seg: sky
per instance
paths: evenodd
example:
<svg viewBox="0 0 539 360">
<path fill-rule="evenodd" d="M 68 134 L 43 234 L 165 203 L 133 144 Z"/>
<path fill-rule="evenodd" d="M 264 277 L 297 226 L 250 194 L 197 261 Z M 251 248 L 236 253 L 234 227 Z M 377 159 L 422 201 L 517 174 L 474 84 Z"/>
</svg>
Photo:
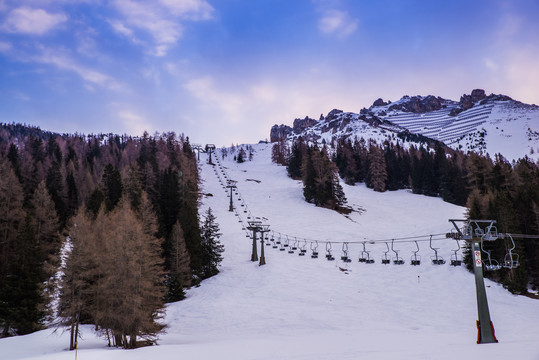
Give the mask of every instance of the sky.
<svg viewBox="0 0 539 360">
<path fill-rule="evenodd" d="M 319 117 L 335 108 L 355 112 L 369 106 L 378 98 L 394 101 L 405 95 L 434 95 L 455 100 L 477 88 L 483 88 L 487 93 L 504 94 L 522 102 L 539 104 L 539 0 L 454 0 L 448 1 L 376 0 L 7 0 L 0 0 L 0 123 L 23 123 L 62 133 L 116 133 L 137 136 L 146 131 L 150 134 L 173 131 L 190 137 L 192 143 L 224 145 L 256 142 L 267 139 L 273 124 L 292 125 L 294 118 Z"/>
</svg>

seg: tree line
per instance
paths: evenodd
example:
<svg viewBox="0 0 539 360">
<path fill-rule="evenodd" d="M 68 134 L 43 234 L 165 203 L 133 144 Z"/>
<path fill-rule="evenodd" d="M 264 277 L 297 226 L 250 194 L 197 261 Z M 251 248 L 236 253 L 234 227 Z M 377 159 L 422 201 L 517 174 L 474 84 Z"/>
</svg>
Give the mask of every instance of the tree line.
<svg viewBox="0 0 539 360">
<path fill-rule="evenodd" d="M 28 333 L 39 329 L 60 314 L 61 324 L 72 328 L 71 349 L 77 339 L 78 323 L 91 323 L 115 346 L 130 348 L 140 344 L 137 339 L 152 340 L 163 327 L 161 320 L 165 301 L 177 301 L 185 296 L 184 289 L 216 274 L 223 250 L 215 217 L 209 208 L 202 222 L 199 217 L 199 174 L 195 155 L 187 137 L 170 132 L 151 136 L 146 133 L 140 138 L 107 134 L 84 136 L 43 132 L 39 129 L 15 124 L 1 124 L 0 135 L 0 326 L 2 336 Z M 61 277 L 56 276 L 60 267 L 63 273 Z"/>
<path fill-rule="evenodd" d="M 334 140 L 329 144 L 323 143 L 323 158 L 332 160 L 332 165 L 318 166 L 326 173 L 317 175 L 316 179 L 335 178 L 336 173 L 348 185 L 363 183 L 368 187 L 380 192 L 404 189 L 410 189 L 413 193 L 439 197 L 448 202 L 468 208 L 468 216 L 472 219 L 496 219 L 498 232 L 520 234 L 539 234 L 539 165 L 526 157 L 511 163 L 498 153 L 494 159 L 471 152 L 467 154 L 450 148 L 439 142 L 425 139 L 418 145 L 402 146 L 398 141 L 379 144 L 372 140 L 348 137 Z M 538 241 L 515 239 L 516 247 L 515 252 L 519 254 L 521 266 L 515 269 L 503 269 L 496 272 L 487 272 L 487 276 L 502 283 L 513 293 L 527 293 L 528 288 L 539 289 L 539 246 Z M 272 150 L 272 160 L 276 163 L 286 166 L 290 177 L 303 180 L 305 200 L 313 203 L 306 171 L 310 156 L 306 156 L 309 150 L 319 148 L 314 144 L 309 145 L 300 137 L 289 143 L 284 140 L 274 143 Z M 492 256 L 502 262 L 510 244 L 509 240 L 500 240 L 484 246 L 492 251 Z M 465 252 L 465 261 L 471 270 L 471 258 L 468 248 Z M 323 190 L 315 190 L 320 194 L 324 194 Z"/>
</svg>

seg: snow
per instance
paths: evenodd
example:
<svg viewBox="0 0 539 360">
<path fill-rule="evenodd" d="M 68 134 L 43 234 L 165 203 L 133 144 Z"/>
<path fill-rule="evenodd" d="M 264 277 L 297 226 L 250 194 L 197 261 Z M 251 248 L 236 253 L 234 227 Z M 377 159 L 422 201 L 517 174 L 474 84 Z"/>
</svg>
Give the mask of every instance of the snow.
<svg viewBox="0 0 539 360">
<path fill-rule="evenodd" d="M 364 211 L 352 213 L 349 218 L 329 210 L 317 208 L 303 201 L 301 184 L 286 177 L 285 168 L 270 163 L 271 144 L 255 145 L 254 161 L 237 164 L 229 157 L 221 162 L 230 178 L 236 180 L 239 193 L 251 213 L 275 230 L 290 236 L 322 241 L 350 241 L 349 250 L 354 262 L 347 264 L 340 261 L 340 243 L 333 246 L 336 261 L 327 261 L 324 256 L 324 244 L 319 244 L 320 258 L 302 257 L 265 246 L 266 266 L 250 261 L 252 240 L 246 237 L 237 216 L 228 210 L 229 200 L 211 166 L 205 163 L 203 153 L 201 163 L 204 192 L 213 194 L 204 198 L 202 211 L 211 206 L 220 225 L 225 252 L 220 274 L 203 282 L 200 287 L 189 289 L 186 300 L 168 305 L 166 318 L 167 332 L 160 337 L 159 345 L 130 351 L 107 348 L 104 340 L 96 337 L 89 326 L 83 326 L 84 338 L 79 341 L 78 359 L 235 359 L 418 359 L 539 359 L 539 302 L 507 292 L 502 286 L 486 280 L 490 312 L 500 343 L 476 345 L 477 312 L 474 277 L 462 267 L 430 265 L 429 258 L 432 254 L 427 242 L 419 242 L 422 264 L 416 267 L 408 265 L 415 243 L 395 243 L 407 265 L 383 265 L 379 262 L 386 244 L 382 242 L 366 245 L 376 264 L 357 263 L 360 245 L 352 242 L 448 232 L 451 228 L 448 218 L 463 218 L 464 208 L 445 203 L 439 199 L 415 195 L 407 191 L 376 193 L 362 186 L 344 186 L 349 204 Z M 1 359 L 34 359 L 39 360 L 74 359 L 75 353 L 67 351 L 69 334 L 45 330 L 33 334 L 0 340 Z M 447 260 L 456 245 L 455 240 L 437 240 L 434 245 Z M 236 195 L 233 200 L 244 221 L 249 213 L 243 213 Z"/>
</svg>

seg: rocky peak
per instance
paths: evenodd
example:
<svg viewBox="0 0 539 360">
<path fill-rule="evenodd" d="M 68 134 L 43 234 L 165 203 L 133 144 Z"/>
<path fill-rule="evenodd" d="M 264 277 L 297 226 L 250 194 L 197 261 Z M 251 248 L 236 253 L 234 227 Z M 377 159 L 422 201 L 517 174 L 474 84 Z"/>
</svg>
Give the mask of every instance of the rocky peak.
<svg viewBox="0 0 539 360">
<path fill-rule="evenodd" d="M 406 100 L 390 106 L 388 110 L 398 110 L 410 112 L 415 113 L 423 113 L 437 110 L 441 109 L 443 105 L 444 99 L 430 95 L 424 97 L 417 96 L 409 97 L 406 96 L 401 99 Z"/>
<path fill-rule="evenodd" d="M 270 142 L 277 142 L 281 140 L 286 139 L 293 131 L 293 129 L 289 126 L 281 124 L 282 125 L 276 125 L 272 126 L 270 133 Z"/>
<path fill-rule="evenodd" d="M 482 89 L 476 89 L 472 90 L 471 95 L 469 95 L 465 94 L 461 96 L 459 104 L 460 104 L 460 111 L 464 111 L 472 107 L 473 107 L 473 105 L 479 101 L 483 100 L 486 96 L 485 91 Z"/>
<path fill-rule="evenodd" d="M 376 107 L 387 106 L 389 103 L 384 102 L 382 98 L 379 98 L 375 101 L 374 102 L 372 106 Z"/>
<path fill-rule="evenodd" d="M 318 122 L 317 120 L 310 118 L 307 116 L 303 119 L 295 119 L 293 123 L 293 132 L 297 134 L 301 133 L 304 130 L 317 124 Z"/>
</svg>

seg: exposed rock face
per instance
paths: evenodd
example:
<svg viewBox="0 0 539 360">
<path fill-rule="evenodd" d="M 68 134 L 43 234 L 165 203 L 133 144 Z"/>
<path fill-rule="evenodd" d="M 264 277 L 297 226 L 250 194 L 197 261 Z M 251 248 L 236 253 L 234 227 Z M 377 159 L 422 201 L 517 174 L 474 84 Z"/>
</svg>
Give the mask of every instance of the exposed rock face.
<svg viewBox="0 0 539 360">
<path fill-rule="evenodd" d="M 486 98 L 486 95 L 484 90 L 482 89 L 474 89 L 473 91 L 472 89 L 471 96 L 472 102 L 475 103 Z"/>
<path fill-rule="evenodd" d="M 373 104 L 372 106 L 378 107 L 381 106 L 385 106 L 389 104 L 385 102 L 384 102 L 382 98 L 378 98 Z"/>
<path fill-rule="evenodd" d="M 290 134 L 300 134 L 306 129 L 313 126 L 318 123 L 318 121 L 308 117 L 303 118 L 305 119 L 295 119 L 292 127 L 283 124 L 279 125 L 275 125 L 271 128 L 270 135 L 270 142 L 276 142 L 282 139 L 286 139 Z"/>
<path fill-rule="evenodd" d="M 429 95 L 428 97 L 422 98 L 415 96 L 410 98 L 407 102 L 390 106 L 389 110 L 401 110 L 410 112 L 415 113 L 423 113 L 438 110 L 442 108 L 442 98 Z"/>
<path fill-rule="evenodd" d="M 293 132 L 297 134 L 301 133 L 301 132 L 307 128 L 314 126 L 318 121 L 314 119 L 307 117 L 303 118 L 305 119 L 295 119 L 293 125 Z"/>
<path fill-rule="evenodd" d="M 471 95 L 469 95 L 465 94 L 461 96 L 460 101 L 460 106 L 461 110 L 459 111 L 463 111 L 473 107 L 474 104 L 486 98 L 486 95 L 484 90 L 480 89 L 476 89 L 472 90 Z"/>
<path fill-rule="evenodd" d="M 282 139 L 286 139 L 288 135 L 292 133 L 293 129 L 289 126 L 285 125 L 275 125 L 271 128 L 270 135 L 270 142 L 276 142 Z"/>
</svg>

